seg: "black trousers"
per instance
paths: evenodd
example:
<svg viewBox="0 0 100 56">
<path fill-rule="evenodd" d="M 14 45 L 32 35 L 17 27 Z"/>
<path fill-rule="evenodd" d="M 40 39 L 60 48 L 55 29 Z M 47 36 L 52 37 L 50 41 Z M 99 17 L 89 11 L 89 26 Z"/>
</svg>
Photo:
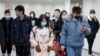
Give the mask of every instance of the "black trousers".
<svg viewBox="0 0 100 56">
<path fill-rule="evenodd" d="M 30 45 L 16 45 L 16 56 L 30 56 Z"/>
<path fill-rule="evenodd" d="M 94 39 L 88 38 L 87 37 L 88 45 L 88 53 L 91 54 L 92 54 L 92 49 L 94 41 Z"/>
<path fill-rule="evenodd" d="M 1 50 L 3 54 L 5 54 L 7 50 L 7 54 L 11 54 L 12 47 L 10 42 L 6 42 L 5 45 L 5 47 L 1 47 Z"/>
</svg>

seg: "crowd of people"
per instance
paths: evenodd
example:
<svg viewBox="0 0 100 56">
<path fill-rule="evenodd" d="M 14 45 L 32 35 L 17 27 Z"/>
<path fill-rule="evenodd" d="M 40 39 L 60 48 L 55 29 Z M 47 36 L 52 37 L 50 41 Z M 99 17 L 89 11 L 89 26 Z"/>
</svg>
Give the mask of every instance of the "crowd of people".
<svg viewBox="0 0 100 56">
<path fill-rule="evenodd" d="M 99 22 L 95 15 L 96 13 L 94 9 L 91 9 L 89 13 L 89 16 L 85 17 L 82 14 L 82 8 L 78 6 L 73 7 L 72 9 L 72 13 L 68 14 L 66 10 L 55 9 L 52 17 L 51 16 L 50 12 L 46 12 L 38 17 L 36 17 L 36 15 L 34 11 L 32 11 L 28 14 L 31 16 L 27 16 L 25 13 L 25 9 L 24 6 L 20 5 L 19 5 L 15 7 L 16 16 L 15 20 L 12 16 L 11 18 L 11 14 L 10 10 L 5 10 L 4 13 L 5 16 L 0 20 L 0 40 L 1 46 L 2 56 L 5 56 L 6 53 L 6 51 L 8 56 L 12 56 L 11 55 L 12 50 L 16 51 L 16 56 L 31 56 L 30 48 L 34 50 L 33 55 L 36 56 L 82 56 L 82 49 L 84 45 L 84 38 L 86 38 L 88 42 L 89 48 L 88 46 L 89 50 L 88 52 L 89 56 L 93 56 L 92 49 L 95 38 L 97 33 L 99 29 Z M 52 20 L 50 19 L 52 18 Z"/>
</svg>

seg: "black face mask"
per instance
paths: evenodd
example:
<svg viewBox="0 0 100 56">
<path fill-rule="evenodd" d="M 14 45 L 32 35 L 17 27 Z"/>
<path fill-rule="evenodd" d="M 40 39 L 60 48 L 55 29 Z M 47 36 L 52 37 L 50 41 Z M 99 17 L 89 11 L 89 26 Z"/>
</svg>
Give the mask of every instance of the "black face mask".
<svg viewBox="0 0 100 56">
<path fill-rule="evenodd" d="M 51 17 L 46 17 L 49 19 Z"/>
<path fill-rule="evenodd" d="M 81 17 L 79 16 L 75 16 L 75 19 L 79 19 Z"/>
<path fill-rule="evenodd" d="M 50 17 L 47 16 L 46 18 L 49 20 L 50 20 Z"/>
</svg>

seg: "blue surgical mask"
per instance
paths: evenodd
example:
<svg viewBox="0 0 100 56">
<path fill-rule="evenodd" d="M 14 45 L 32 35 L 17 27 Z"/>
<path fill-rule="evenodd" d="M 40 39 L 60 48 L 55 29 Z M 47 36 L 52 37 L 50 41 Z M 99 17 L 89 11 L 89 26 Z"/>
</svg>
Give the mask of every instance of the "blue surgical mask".
<svg viewBox="0 0 100 56">
<path fill-rule="evenodd" d="M 5 16 L 5 19 L 8 20 L 10 19 L 10 16 Z"/>
<path fill-rule="evenodd" d="M 47 25 L 47 22 L 41 22 L 41 26 L 44 27 Z"/>
<path fill-rule="evenodd" d="M 59 18 L 60 14 L 54 14 L 54 16 L 55 18 Z"/>
</svg>

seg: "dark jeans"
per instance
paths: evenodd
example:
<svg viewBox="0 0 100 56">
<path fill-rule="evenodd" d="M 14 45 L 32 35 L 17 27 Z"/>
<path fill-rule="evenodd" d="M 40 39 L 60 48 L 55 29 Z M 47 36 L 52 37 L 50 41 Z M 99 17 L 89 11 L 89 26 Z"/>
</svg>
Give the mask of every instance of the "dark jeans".
<svg viewBox="0 0 100 56">
<path fill-rule="evenodd" d="M 12 43 L 6 42 L 5 46 L 6 45 L 5 47 L 1 47 L 2 53 L 5 54 L 7 50 L 7 54 L 11 54 L 12 47 L 11 44 Z"/>
<path fill-rule="evenodd" d="M 16 56 L 30 56 L 30 45 L 16 45 Z"/>
<path fill-rule="evenodd" d="M 94 41 L 94 39 L 87 38 L 88 44 L 88 51 L 89 49 L 88 53 L 91 54 L 92 54 L 92 49 Z"/>
</svg>

